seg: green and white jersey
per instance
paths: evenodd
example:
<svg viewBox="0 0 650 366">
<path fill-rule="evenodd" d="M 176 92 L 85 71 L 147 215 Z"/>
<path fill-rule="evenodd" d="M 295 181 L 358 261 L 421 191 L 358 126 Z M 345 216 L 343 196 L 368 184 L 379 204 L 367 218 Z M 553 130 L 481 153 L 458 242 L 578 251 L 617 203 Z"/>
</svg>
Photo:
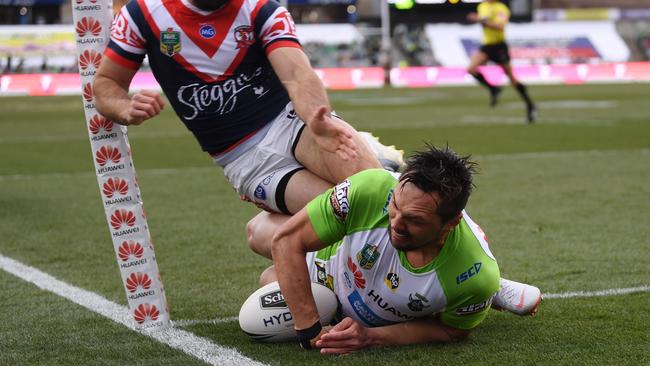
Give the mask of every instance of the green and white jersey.
<svg viewBox="0 0 650 366">
<path fill-rule="evenodd" d="M 389 231 L 388 205 L 398 181 L 394 175 L 382 169 L 373 169 L 358 173 L 316 198 L 307 205 L 307 212 L 314 230 L 322 241 L 331 245 L 316 252 L 308 253 L 307 260 L 312 281 L 324 284 L 334 290 L 340 302 L 343 315 L 352 317 L 366 326 L 382 326 L 426 316 L 439 315 L 444 324 L 461 329 L 471 329 L 478 325 L 485 317 L 490 307 L 492 296 L 498 291 L 500 274 L 495 258 L 490 251 L 483 231 L 464 212 L 460 223 L 449 235 L 442 250 L 433 261 L 420 268 L 413 268 L 409 263 L 404 252 L 394 248 L 390 242 Z"/>
</svg>

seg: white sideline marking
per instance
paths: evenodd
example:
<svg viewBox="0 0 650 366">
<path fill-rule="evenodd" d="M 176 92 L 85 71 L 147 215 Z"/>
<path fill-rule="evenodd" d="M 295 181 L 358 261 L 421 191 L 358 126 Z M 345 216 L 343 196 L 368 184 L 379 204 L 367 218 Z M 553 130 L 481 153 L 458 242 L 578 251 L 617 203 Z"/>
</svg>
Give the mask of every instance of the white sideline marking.
<svg viewBox="0 0 650 366">
<path fill-rule="evenodd" d="M 564 299 L 568 298 L 591 297 L 605 297 L 610 296 L 625 295 L 633 293 L 644 292 L 650 292 L 650 286 L 646 285 L 646 286 L 635 287 L 629 288 L 616 288 L 597 291 L 589 291 L 591 292 L 583 291 L 557 293 L 543 294 L 542 297 L 544 299 Z"/>
<path fill-rule="evenodd" d="M 190 332 L 172 327 L 164 330 L 146 331 L 137 330 L 129 312 L 126 307 L 112 302 L 97 294 L 71 285 L 57 279 L 46 273 L 0 254 L 0 269 L 1 269 L 44 290 L 54 293 L 126 327 L 131 330 L 154 339 L 173 348 L 180 350 L 205 362 L 212 365 L 261 366 L 266 365 L 244 356 L 234 349 L 219 345 L 207 339 L 197 336 Z"/>
<path fill-rule="evenodd" d="M 590 150 L 551 151 L 535 152 L 529 152 L 509 154 L 477 154 L 472 156 L 480 160 L 509 160 L 526 159 L 549 158 L 560 158 L 570 156 L 603 156 L 614 155 L 622 153 L 638 153 L 644 155 L 650 155 L 650 149 L 644 148 L 639 148 L 635 149 Z M 0 175 L 0 182 L 5 181 L 17 181 L 37 179 L 43 179 L 64 178 L 76 176 L 95 176 L 94 171 L 86 171 L 82 172 L 54 173 Z M 137 169 L 138 173 L 142 174 L 159 175 L 174 174 L 183 171 L 192 171 L 215 170 L 215 166 L 208 164 L 205 166 L 195 167 L 173 168 Z"/>
</svg>

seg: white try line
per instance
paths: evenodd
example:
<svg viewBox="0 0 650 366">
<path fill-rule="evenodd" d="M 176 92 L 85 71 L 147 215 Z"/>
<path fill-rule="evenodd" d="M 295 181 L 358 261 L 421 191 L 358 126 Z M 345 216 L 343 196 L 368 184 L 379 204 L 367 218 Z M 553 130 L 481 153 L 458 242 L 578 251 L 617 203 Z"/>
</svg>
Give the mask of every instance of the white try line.
<svg viewBox="0 0 650 366">
<path fill-rule="evenodd" d="M 627 288 L 616 288 L 597 291 L 580 291 L 559 293 L 555 293 L 543 294 L 542 297 L 544 299 L 566 299 L 570 298 L 593 297 L 605 297 L 621 295 L 625 295 L 635 293 L 646 292 L 650 292 L 650 285 L 637 287 Z"/>
<path fill-rule="evenodd" d="M 0 269 L 5 271 L 42 289 L 53 293 L 127 327 L 131 330 L 154 339 L 173 348 L 180 350 L 205 362 L 212 365 L 257 366 L 265 365 L 244 356 L 234 349 L 219 345 L 207 339 L 197 336 L 190 332 L 172 327 L 164 330 L 146 331 L 137 330 L 129 311 L 126 307 L 112 302 L 97 294 L 71 285 L 57 279 L 46 273 L 0 254 Z"/>
</svg>

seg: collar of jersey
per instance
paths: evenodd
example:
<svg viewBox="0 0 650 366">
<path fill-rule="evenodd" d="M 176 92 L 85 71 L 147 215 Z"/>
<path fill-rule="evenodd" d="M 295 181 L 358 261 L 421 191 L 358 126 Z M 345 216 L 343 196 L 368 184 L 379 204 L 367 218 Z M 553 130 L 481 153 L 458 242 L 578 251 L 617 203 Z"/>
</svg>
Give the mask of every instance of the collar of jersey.
<svg viewBox="0 0 650 366">
<path fill-rule="evenodd" d="M 452 230 L 448 236 L 442 249 L 438 255 L 428 263 L 420 267 L 413 267 L 409 262 L 404 251 L 397 249 L 401 265 L 408 271 L 412 273 L 419 274 L 428 273 L 437 269 L 444 263 L 455 250 L 458 244 L 458 239 L 460 231 L 460 226 L 464 224 L 464 220 L 460 220 L 462 221 Z"/>
</svg>

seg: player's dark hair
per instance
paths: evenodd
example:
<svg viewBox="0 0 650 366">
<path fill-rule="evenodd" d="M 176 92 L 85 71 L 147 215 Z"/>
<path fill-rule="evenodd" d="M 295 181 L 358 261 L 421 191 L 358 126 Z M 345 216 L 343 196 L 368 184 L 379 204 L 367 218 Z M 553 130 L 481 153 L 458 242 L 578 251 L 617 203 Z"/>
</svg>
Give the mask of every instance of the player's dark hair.
<svg viewBox="0 0 650 366">
<path fill-rule="evenodd" d="M 415 152 L 407 161 L 407 166 L 399 181 L 413 184 L 424 192 L 429 193 L 436 192 L 439 196 L 440 200 L 437 212 L 445 223 L 460 213 L 465 207 L 473 188 L 472 176 L 477 170 L 477 164 L 470 160 L 471 156 L 459 156 L 447 146 L 439 149 L 427 143 L 425 150 Z"/>
</svg>

